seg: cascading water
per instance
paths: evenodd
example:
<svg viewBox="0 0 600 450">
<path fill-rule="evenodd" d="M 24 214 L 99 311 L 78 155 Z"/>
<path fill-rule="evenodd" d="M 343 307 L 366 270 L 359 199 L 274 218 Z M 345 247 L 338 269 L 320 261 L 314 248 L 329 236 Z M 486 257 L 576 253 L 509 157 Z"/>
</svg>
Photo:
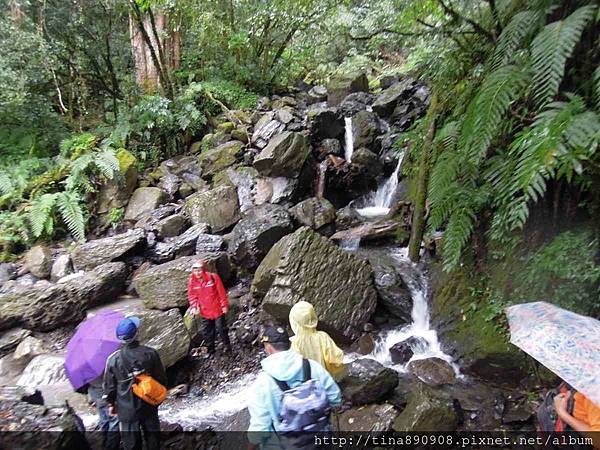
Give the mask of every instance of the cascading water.
<svg viewBox="0 0 600 450">
<path fill-rule="evenodd" d="M 352 117 L 344 117 L 345 125 L 345 144 L 344 151 L 345 159 L 349 164 L 352 158 L 354 147 L 353 131 L 352 122 Z"/>
<path fill-rule="evenodd" d="M 422 345 L 416 346 L 412 349 L 414 353 L 410 361 L 434 357 L 440 358 L 451 364 L 457 375 L 459 375 L 459 368 L 453 361 L 452 357 L 444 353 L 439 342 L 436 330 L 431 328 L 428 302 L 429 288 L 429 282 L 426 275 L 413 263 L 408 259 L 408 248 L 394 249 L 391 255 L 403 268 L 402 273 L 404 281 L 410 291 L 413 303 L 411 314 L 412 323 L 395 329 L 384 331 L 379 335 L 372 353 L 366 356 L 376 360 L 386 366 L 392 367 L 400 371 L 404 370 L 405 366 L 393 364 L 389 349 L 397 343 L 402 342 L 412 337 L 421 338 Z"/>
<path fill-rule="evenodd" d="M 365 202 L 368 206 L 358 209 L 357 212 L 364 217 L 376 217 L 383 216 L 389 213 L 399 181 L 399 172 L 404 156 L 404 151 L 399 156 L 397 165 L 391 176 L 380 185 L 376 192 L 371 194 Z"/>
</svg>

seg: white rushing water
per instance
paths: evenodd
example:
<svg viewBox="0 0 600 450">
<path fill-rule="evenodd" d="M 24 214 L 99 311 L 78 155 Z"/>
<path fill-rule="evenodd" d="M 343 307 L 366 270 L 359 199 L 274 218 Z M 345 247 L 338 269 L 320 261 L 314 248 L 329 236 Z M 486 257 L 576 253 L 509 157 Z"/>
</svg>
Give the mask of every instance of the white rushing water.
<svg viewBox="0 0 600 450">
<path fill-rule="evenodd" d="M 340 244 L 339 244 L 341 248 L 347 251 L 355 251 L 359 249 L 361 239 L 359 238 L 347 238 L 349 239 L 344 239 L 340 241 Z"/>
<path fill-rule="evenodd" d="M 377 338 L 373 352 L 367 356 L 378 361 L 384 365 L 403 372 L 406 366 L 396 365 L 392 362 L 389 350 L 393 345 L 413 337 L 422 339 L 423 345 L 418 345 L 412 348 L 414 354 L 410 361 L 434 357 L 440 358 L 450 363 L 456 374 L 460 375 L 458 366 L 454 362 L 451 356 L 444 353 L 439 342 L 436 330 L 431 327 L 428 301 L 429 291 L 429 281 L 426 275 L 413 263 L 408 259 L 408 247 L 392 250 L 392 256 L 407 270 L 402 271 L 403 279 L 410 291 L 413 303 L 411 314 L 412 323 L 395 329 L 382 331 Z"/>
<path fill-rule="evenodd" d="M 397 165 L 393 173 L 379 187 L 376 192 L 370 194 L 365 201 L 366 205 L 364 208 L 357 209 L 357 212 L 364 217 L 377 217 L 386 215 L 389 213 L 397 188 L 399 180 L 399 172 L 404 156 L 404 151 L 399 156 Z"/>
<path fill-rule="evenodd" d="M 354 147 L 353 133 L 352 118 L 350 117 L 344 117 L 345 125 L 345 142 L 344 153 L 345 159 L 349 164 L 352 158 Z"/>
</svg>

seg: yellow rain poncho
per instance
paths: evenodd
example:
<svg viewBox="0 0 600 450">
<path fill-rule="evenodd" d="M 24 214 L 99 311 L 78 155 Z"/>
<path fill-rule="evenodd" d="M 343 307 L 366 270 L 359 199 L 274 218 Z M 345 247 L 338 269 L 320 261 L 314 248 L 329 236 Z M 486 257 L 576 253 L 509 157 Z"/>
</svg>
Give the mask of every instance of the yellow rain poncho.
<svg viewBox="0 0 600 450">
<path fill-rule="evenodd" d="M 299 353 L 304 357 L 315 361 L 321 364 L 331 375 L 334 379 L 338 380 L 344 376 L 345 372 L 345 367 L 343 363 L 343 359 L 344 353 L 327 333 L 316 329 L 318 321 L 314 308 L 310 303 L 304 301 L 300 301 L 293 306 L 290 312 L 289 319 L 291 327 L 295 335 L 290 338 L 291 342 L 291 348 Z"/>
</svg>

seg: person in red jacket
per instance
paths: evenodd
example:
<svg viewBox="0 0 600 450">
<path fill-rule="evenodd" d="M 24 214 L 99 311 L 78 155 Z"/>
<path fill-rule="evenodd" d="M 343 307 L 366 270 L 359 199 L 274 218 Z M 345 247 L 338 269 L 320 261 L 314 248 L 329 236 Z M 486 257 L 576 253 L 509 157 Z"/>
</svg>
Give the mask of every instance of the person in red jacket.
<svg viewBox="0 0 600 450">
<path fill-rule="evenodd" d="M 227 313 L 229 306 L 227 294 L 221 279 L 217 273 L 208 272 L 206 262 L 201 260 L 195 263 L 192 267 L 192 273 L 188 282 L 188 300 L 191 308 L 204 319 L 203 333 L 208 349 L 208 353 L 206 357 L 211 357 L 215 352 L 215 331 L 217 330 L 226 348 L 227 353 L 231 353 L 231 345 L 229 340 L 225 314 Z"/>
</svg>

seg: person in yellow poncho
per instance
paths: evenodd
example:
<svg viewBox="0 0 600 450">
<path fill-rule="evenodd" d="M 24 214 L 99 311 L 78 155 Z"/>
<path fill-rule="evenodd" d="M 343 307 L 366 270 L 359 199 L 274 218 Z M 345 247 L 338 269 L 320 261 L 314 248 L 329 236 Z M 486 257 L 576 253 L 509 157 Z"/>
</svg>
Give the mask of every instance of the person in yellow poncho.
<svg viewBox="0 0 600 450">
<path fill-rule="evenodd" d="M 327 333 L 316 329 L 318 321 L 316 313 L 312 304 L 301 300 L 292 307 L 289 316 L 290 325 L 295 335 L 290 338 L 291 342 L 291 348 L 301 354 L 304 358 L 313 360 L 321 364 L 331 375 L 334 379 L 339 380 L 345 375 L 346 370 L 343 360 L 344 353 Z"/>
</svg>

